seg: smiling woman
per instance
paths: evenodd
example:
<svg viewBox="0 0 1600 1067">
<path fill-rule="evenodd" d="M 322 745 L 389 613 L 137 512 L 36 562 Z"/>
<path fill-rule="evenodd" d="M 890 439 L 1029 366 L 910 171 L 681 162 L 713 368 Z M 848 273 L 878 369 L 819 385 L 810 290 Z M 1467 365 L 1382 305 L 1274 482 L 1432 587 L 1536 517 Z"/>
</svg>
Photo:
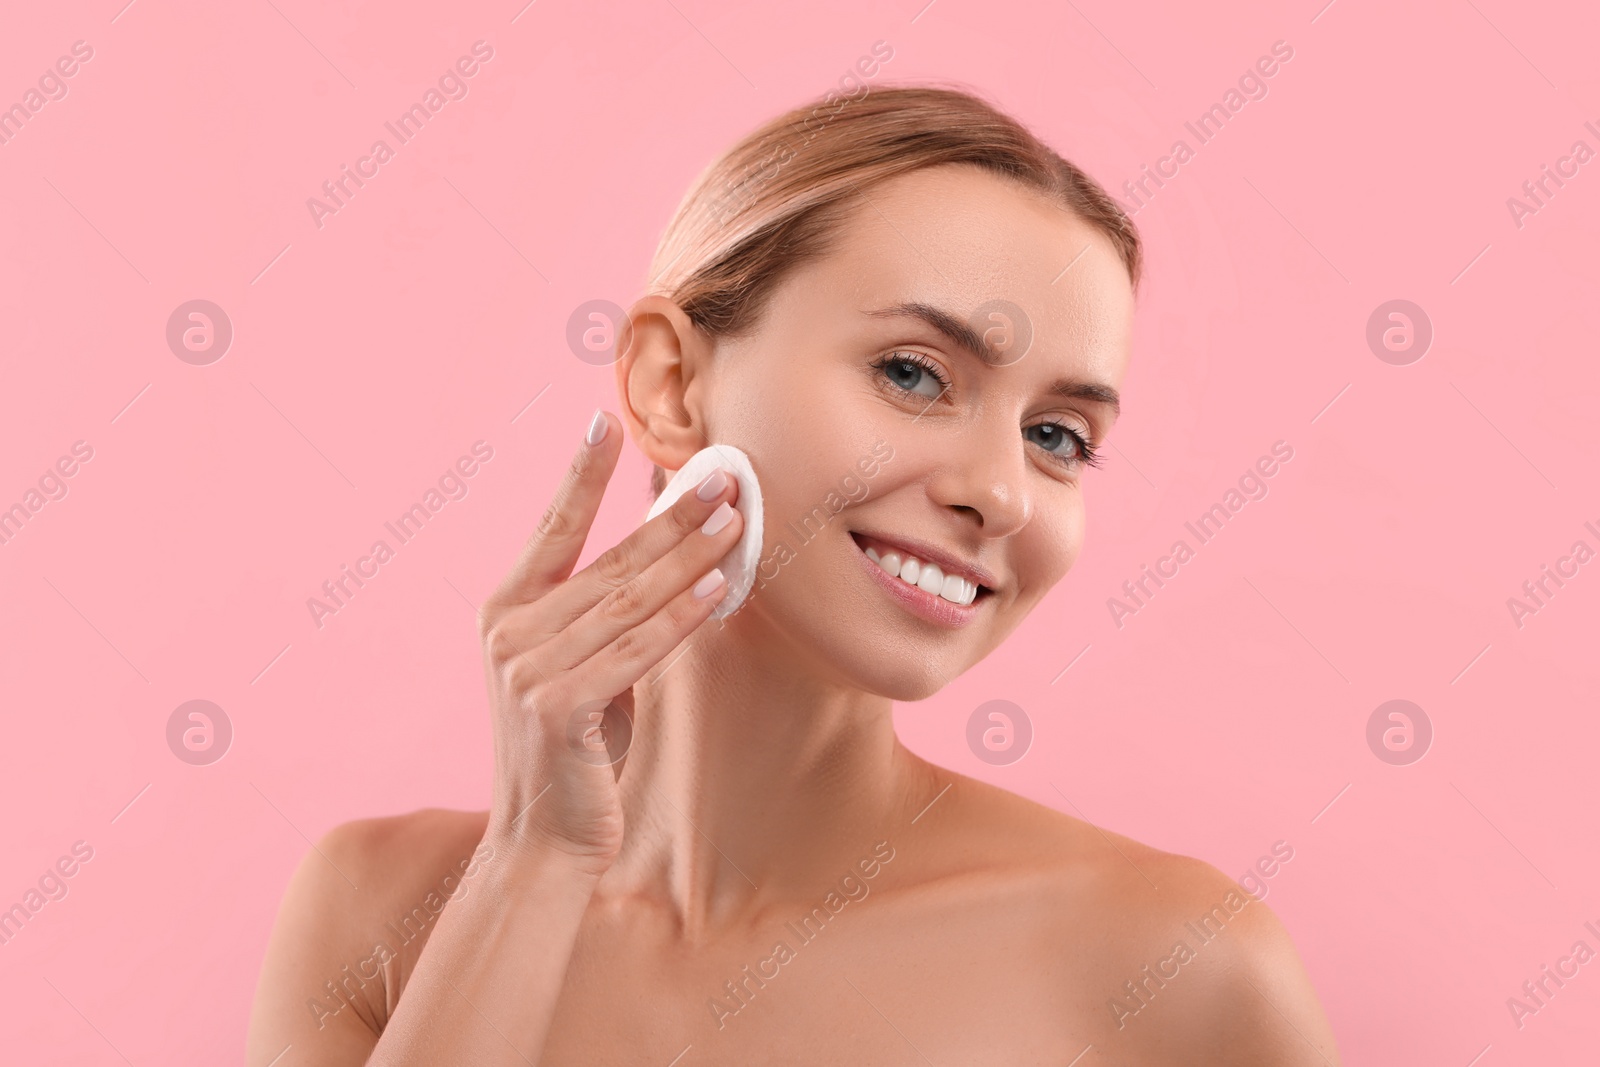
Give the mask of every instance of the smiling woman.
<svg viewBox="0 0 1600 1067">
<path fill-rule="evenodd" d="M 1210 863 L 1153 848 L 917 758 L 895 737 L 893 703 L 928 698 L 998 647 L 1074 564 L 1084 540 L 1083 480 L 1118 417 L 1142 252 L 1133 225 L 1094 181 L 988 102 L 958 87 L 886 86 L 855 100 L 726 215 L 723 192 L 813 110 L 805 105 L 746 136 L 699 177 L 664 233 L 645 294 L 630 308 L 615 363 L 620 421 L 600 410 L 543 521 L 480 615 L 495 755 L 492 806 L 485 812 L 426 811 L 341 824 L 295 872 L 265 957 L 250 1033 L 250 1062 L 266 1064 L 290 1045 L 297 1064 L 881 1063 L 1068 1064 L 1094 1049 L 1104 1063 L 1336 1064 L 1334 1040 L 1291 939 L 1265 903 L 1239 908 L 1128 1025 L 1127 978 L 1170 954 L 1191 920 L 1243 891 Z M 703 627 L 729 586 L 715 566 L 744 536 L 737 481 L 716 470 L 582 570 L 575 570 L 626 432 L 655 467 L 654 491 L 712 441 L 742 450 L 761 480 L 763 558 L 790 518 L 836 498 L 812 535 L 737 613 Z M 384 966 L 370 1012 L 342 1013 L 320 1030 L 305 1003 L 343 960 L 368 954 L 385 921 L 435 875 L 483 844 L 495 850 L 477 893 L 449 902 L 429 929 Z M 868 895 L 821 919 L 803 954 L 776 948 L 857 859 L 881 841 L 895 842 Z M 754 961 L 784 957 L 782 979 L 707 1013 L 705 998 Z M 834 492 L 867 455 L 886 455 L 862 493 Z"/>
</svg>

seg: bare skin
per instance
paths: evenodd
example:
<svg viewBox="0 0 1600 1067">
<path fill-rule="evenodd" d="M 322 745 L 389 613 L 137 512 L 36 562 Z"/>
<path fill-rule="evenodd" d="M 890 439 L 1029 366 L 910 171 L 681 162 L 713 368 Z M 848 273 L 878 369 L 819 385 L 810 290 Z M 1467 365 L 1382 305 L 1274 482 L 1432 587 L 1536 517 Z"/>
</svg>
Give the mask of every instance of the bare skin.
<svg viewBox="0 0 1600 1067">
<path fill-rule="evenodd" d="M 909 173 L 870 190 L 829 254 L 789 274 L 748 336 L 713 344 L 667 299 L 639 300 L 617 373 L 624 425 L 650 460 L 674 470 L 711 440 L 743 448 L 763 478 L 766 582 L 728 619 L 706 621 L 726 585 L 699 599 L 691 588 L 739 538 L 740 515 L 710 536 L 699 525 L 738 490 L 731 481 L 702 501 L 692 492 L 580 572 L 575 565 L 623 440 L 609 415 L 603 439 L 586 445 L 522 557 L 483 609 L 481 624 L 496 751 L 494 802 L 487 812 L 428 811 L 337 826 L 295 872 L 267 952 L 248 1038 L 250 1067 L 363 1064 L 1094 1064 L 1338 1064 L 1333 1036 L 1291 940 L 1273 912 L 1208 863 L 1149 847 L 915 757 L 893 735 L 892 702 L 927 698 L 996 648 L 1068 570 L 1084 542 L 1083 457 L 1072 432 L 1100 447 L 1117 413 L 1105 400 L 1049 392 L 1059 378 L 1116 390 L 1127 368 L 1134 298 L 1111 244 L 1089 225 L 997 176 L 958 165 Z M 946 628 L 912 613 L 873 580 L 851 531 L 926 540 L 991 576 L 970 625 Z M 950 309 L 959 321 L 997 297 L 1025 310 L 1033 343 L 991 367 L 915 316 L 867 314 L 903 301 Z M 803 545 L 785 525 L 810 513 L 828 517 Z M 633 720 L 626 758 L 613 765 L 603 745 L 620 749 L 620 708 Z M 581 713 L 610 701 L 603 731 L 585 731 Z"/>
</svg>

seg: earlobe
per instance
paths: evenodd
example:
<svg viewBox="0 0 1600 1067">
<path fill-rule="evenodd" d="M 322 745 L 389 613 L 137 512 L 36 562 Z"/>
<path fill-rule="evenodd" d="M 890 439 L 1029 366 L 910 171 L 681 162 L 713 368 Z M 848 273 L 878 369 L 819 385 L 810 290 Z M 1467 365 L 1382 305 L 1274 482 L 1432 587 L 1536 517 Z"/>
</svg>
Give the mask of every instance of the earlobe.
<svg viewBox="0 0 1600 1067">
<path fill-rule="evenodd" d="M 621 419 L 643 453 L 656 465 L 675 471 L 706 444 L 705 430 L 692 396 L 698 372 L 704 369 L 710 351 L 703 334 L 677 305 L 661 295 L 641 298 L 629 312 L 629 322 L 619 338 L 619 356 L 615 364 Z"/>
</svg>

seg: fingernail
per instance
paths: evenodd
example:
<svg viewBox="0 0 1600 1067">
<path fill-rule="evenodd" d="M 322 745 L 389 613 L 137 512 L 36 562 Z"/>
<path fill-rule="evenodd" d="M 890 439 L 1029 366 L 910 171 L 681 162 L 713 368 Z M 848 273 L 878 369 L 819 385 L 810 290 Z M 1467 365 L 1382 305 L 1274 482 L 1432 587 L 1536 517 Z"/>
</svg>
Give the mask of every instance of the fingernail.
<svg viewBox="0 0 1600 1067">
<path fill-rule="evenodd" d="M 708 535 L 713 535 L 725 528 L 732 519 L 735 511 L 728 502 L 724 501 L 708 518 L 702 526 L 702 532 Z"/>
<path fill-rule="evenodd" d="M 702 599 L 708 596 L 718 588 L 724 580 L 723 575 L 719 568 L 714 568 L 697 582 L 693 588 L 693 594 L 695 598 Z"/>
<path fill-rule="evenodd" d="M 601 442 L 605 437 L 609 429 L 609 425 L 602 410 L 597 409 L 586 434 L 585 440 L 588 445 L 593 446 Z"/>
<path fill-rule="evenodd" d="M 705 503 L 713 499 L 723 491 L 727 484 L 727 477 L 724 471 L 719 468 L 706 477 L 697 488 L 696 493 L 697 498 Z"/>
</svg>

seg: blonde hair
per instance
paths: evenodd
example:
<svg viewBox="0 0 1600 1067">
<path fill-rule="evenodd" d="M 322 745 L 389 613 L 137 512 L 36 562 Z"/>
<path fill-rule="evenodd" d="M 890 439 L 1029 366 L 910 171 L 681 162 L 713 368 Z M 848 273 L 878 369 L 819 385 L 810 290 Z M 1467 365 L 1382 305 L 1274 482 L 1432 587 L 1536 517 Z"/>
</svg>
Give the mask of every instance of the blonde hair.
<svg viewBox="0 0 1600 1067">
<path fill-rule="evenodd" d="M 680 306 L 694 325 L 713 338 L 737 336 L 753 328 L 776 285 L 798 264 L 828 254 L 857 193 L 903 173 L 948 163 L 972 163 L 1040 192 L 1100 230 L 1113 244 L 1136 290 L 1141 272 L 1141 242 L 1132 220 L 1097 182 L 1045 144 L 1023 125 L 967 89 L 943 84 L 863 86 L 856 97 L 831 93 L 774 118 L 744 137 L 704 170 L 689 189 L 662 236 L 650 268 L 647 294 L 664 296 Z M 667 473 L 657 465 L 650 480 L 653 497 L 665 488 Z"/>
</svg>

